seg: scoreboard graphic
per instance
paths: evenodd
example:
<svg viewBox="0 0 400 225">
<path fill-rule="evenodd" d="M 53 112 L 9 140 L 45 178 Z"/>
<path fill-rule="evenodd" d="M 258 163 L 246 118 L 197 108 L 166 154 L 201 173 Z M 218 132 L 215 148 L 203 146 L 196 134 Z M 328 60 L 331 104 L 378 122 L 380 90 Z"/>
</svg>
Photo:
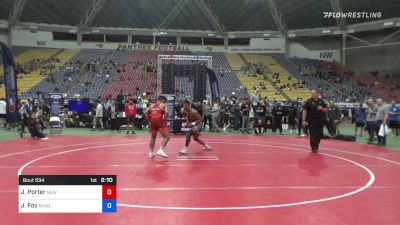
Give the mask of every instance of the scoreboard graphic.
<svg viewBox="0 0 400 225">
<path fill-rule="evenodd" d="M 112 213 L 117 211 L 117 179 L 116 175 L 19 175 L 19 212 L 22 213 Z"/>
</svg>

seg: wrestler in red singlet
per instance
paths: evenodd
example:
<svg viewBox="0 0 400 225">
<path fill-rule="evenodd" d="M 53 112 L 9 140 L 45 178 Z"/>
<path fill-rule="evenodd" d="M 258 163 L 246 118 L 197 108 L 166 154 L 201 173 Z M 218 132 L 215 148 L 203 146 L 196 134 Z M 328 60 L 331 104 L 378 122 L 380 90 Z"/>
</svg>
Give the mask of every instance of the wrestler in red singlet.
<svg viewBox="0 0 400 225">
<path fill-rule="evenodd" d="M 167 125 L 167 121 L 164 118 L 164 116 L 165 110 L 160 107 L 161 103 L 155 103 L 152 108 L 151 106 L 150 113 L 150 122 L 151 132 L 152 136 L 156 136 L 158 131 L 160 131 L 160 133 L 164 133 L 164 134 L 169 132 L 169 129 Z"/>
<path fill-rule="evenodd" d="M 155 156 L 154 152 L 154 148 L 158 130 L 163 137 L 163 139 L 160 148 L 157 152 L 157 155 L 162 156 L 160 157 L 168 158 L 167 154 L 165 153 L 164 149 L 168 142 L 170 138 L 169 131 L 166 120 L 168 116 L 168 109 L 165 104 L 167 100 L 165 96 L 159 96 L 157 103 L 151 105 L 145 110 L 144 114 L 147 119 L 150 119 L 150 127 L 151 133 L 150 150 L 149 157 L 152 158 Z"/>
</svg>

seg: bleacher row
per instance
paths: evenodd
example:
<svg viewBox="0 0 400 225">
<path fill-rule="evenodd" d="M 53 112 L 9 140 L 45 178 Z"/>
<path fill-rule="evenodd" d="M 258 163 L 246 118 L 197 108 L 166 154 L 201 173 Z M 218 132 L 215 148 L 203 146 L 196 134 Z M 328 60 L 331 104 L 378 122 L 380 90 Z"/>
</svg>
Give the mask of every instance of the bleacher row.
<svg viewBox="0 0 400 225">
<path fill-rule="evenodd" d="M 400 92 L 392 85 L 400 79 L 392 78 L 380 79 L 376 77 L 364 76 L 353 76 L 345 69 L 336 64 L 318 60 L 294 58 L 290 59 L 285 58 L 283 54 L 240 54 L 209 52 L 157 52 L 135 51 L 118 51 L 98 49 L 72 49 L 68 50 L 56 49 L 13 47 L 12 49 L 18 63 L 23 65 L 39 59 L 42 66 L 52 65 L 51 70 L 33 69 L 27 74 L 19 76 L 18 83 L 19 94 L 24 98 L 35 96 L 39 92 L 45 93 L 58 92 L 65 93 L 70 97 L 77 96 L 91 98 L 115 96 L 122 90 L 124 94 L 133 95 L 139 95 L 143 92 L 148 93 L 147 98 L 155 98 L 157 84 L 155 71 L 148 72 L 146 64 L 156 65 L 157 54 L 186 54 L 207 55 L 213 57 L 213 69 L 216 73 L 219 84 L 221 96 L 229 96 L 233 93 L 239 97 L 248 97 L 255 94 L 272 99 L 282 100 L 302 98 L 308 98 L 310 89 L 319 89 L 324 97 L 342 102 L 354 98 L 359 100 L 371 97 L 398 98 Z M 193 82 L 187 77 L 177 77 L 175 82 L 178 95 L 182 97 L 191 96 L 193 92 Z M 255 74 L 245 69 L 249 65 L 257 65 L 263 67 L 263 73 Z M 94 59 L 100 70 L 85 69 L 85 65 L 92 63 Z M 6 96 L 3 84 L 0 88 L 0 97 Z"/>
</svg>

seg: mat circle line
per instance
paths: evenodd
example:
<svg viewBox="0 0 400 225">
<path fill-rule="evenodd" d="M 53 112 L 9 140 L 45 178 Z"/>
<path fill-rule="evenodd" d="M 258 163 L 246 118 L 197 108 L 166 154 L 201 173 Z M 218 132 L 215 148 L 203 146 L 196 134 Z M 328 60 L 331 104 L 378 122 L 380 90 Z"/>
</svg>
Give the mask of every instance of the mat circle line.
<svg viewBox="0 0 400 225">
<path fill-rule="evenodd" d="M 353 191 L 343 194 L 331 197 L 324 198 L 306 201 L 297 202 L 281 204 L 265 205 L 252 206 L 226 207 L 185 207 L 163 206 L 140 205 L 126 204 L 116 204 L 119 206 L 131 208 L 157 209 L 172 210 L 212 210 L 216 211 L 223 210 L 245 210 L 256 209 L 277 208 L 295 206 L 317 203 L 330 201 L 335 200 L 353 195 L 363 191 L 372 186 L 375 180 L 375 175 L 370 169 L 363 165 L 357 162 L 338 156 L 330 154 L 324 153 L 318 153 L 320 154 L 343 160 L 362 168 L 364 170 L 369 174 L 369 180 L 365 184 L 365 185 Z M 138 142 L 136 143 L 130 143 L 107 145 L 98 146 L 94 146 L 83 148 L 75 149 L 54 153 L 37 158 L 23 165 L 18 171 L 18 175 L 22 175 L 22 171 L 29 165 L 42 159 L 52 157 L 58 155 L 66 154 L 71 152 L 82 151 L 97 148 L 126 145 L 147 144 L 147 142 Z M 245 141 L 248 145 L 270 147 L 282 148 L 297 151 L 309 152 L 309 150 L 304 150 L 296 148 L 289 147 L 277 146 L 265 144 L 254 144 L 249 141 Z M 217 139 L 213 139 L 218 141 L 209 140 L 208 139 L 208 143 L 234 144 L 230 142 L 219 141 Z M 183 143 L 183 140 L 178 142 L 170 142 L 173 143 Z"/>
</svg>

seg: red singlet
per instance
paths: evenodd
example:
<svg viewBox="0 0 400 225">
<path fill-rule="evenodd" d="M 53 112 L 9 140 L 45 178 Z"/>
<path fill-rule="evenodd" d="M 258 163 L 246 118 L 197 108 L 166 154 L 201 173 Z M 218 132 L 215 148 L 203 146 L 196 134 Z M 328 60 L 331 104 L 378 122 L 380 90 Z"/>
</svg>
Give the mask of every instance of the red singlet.
<svg viewBox="0 0 400 225">
<path fill-rule="evenodd" d="M 167 125 L 167 121 L 164 119 L 164 115 L 165 111 L 164 110 L 160 108 L 160 103 L 156 103 L 151 109 L 150 111 L 151 119 L 150 121 L 151 131 L 152 136 L 156 136 L 157 135 L 157 131 L 160 130 L 161 133 L 168 133 L 169 131 L 169 129 Z"/>
</svg>

